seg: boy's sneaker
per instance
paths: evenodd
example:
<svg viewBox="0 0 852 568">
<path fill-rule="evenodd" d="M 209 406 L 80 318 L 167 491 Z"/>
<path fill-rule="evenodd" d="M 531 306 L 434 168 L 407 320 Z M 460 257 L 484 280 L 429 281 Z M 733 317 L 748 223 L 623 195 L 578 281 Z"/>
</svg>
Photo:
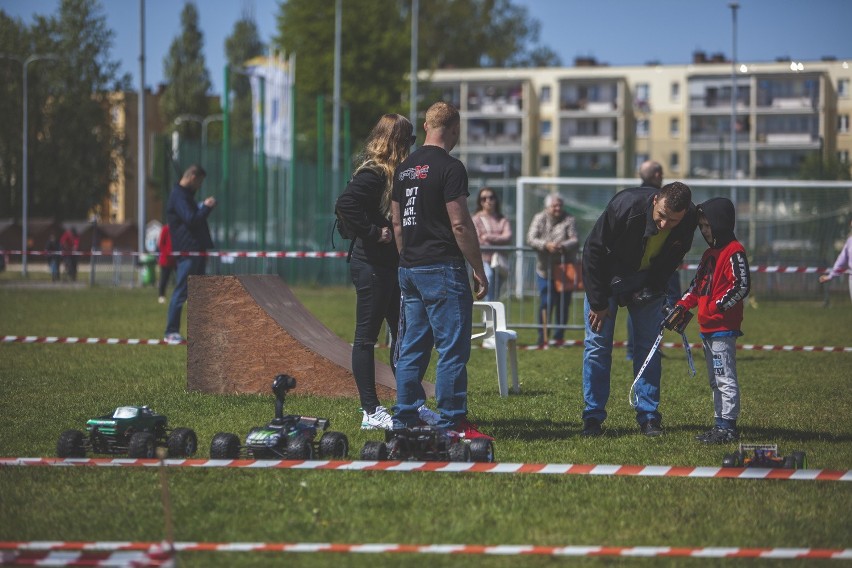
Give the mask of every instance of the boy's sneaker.
<svg viewBox="0 0 852 568">
<path fill-rule="evenodd" d="M 727 428 L 723 428 L 719 426 L 714 426 L 712 429 L 702 434 L 695 437 L 697 441 L 707 444 L 723 444 L 739 441 L 739 435 L 737 429 Z"/>
<path fill-rule="evenodd" d="M 493 350 L 496 349 L 496 341 L 494 337 L 488 337 L 482 341 L 482 348 L 487 349 Z"/>
<path fill-rule="evenodd" d="M 494 438 L 479 431 L 477 426 L 469 421 L 466 417 L 463 417 L 450 429 L 458 433 L 459 437 L 465 439 L 478 439 L 494 440 Z"/>
<path fill-rule="evenodd" d="M 640 425 L 640 429 L 642 434 L 649 437 L 656 437 L 662 435 L 663 431 L 661 426 L 659 420 L 653 418 Z"/>
<path fill-rule="evenodd" d="M 391 430 L 393 427 L 392 417 L 385 407 L 379 405 L 372 414 L 368 414 L 367 412 L 362 410 L 362 417 L 361 430 Z"/>
<path fill-rule="evenodd" d="M 158 303 L 161 304 L 165 304 L 166 300 L 167 299 L 163 296 L 159 296 L 158 299 Z"/>
<path fill-rule="evenodd" d="M 440 415 L 429 408 L 424 404 L 418 408 L 419 417 L 421 421 L 430 426 L 435 426 L 440 420 Z"/>
<path fill-rule="evenodd" d="M 164 337 L 165 342 L 170 345 L 177 345 L 185 342 L 185 340 L 180 333 L 176 332 L 167 333 Z"/>
</svg>

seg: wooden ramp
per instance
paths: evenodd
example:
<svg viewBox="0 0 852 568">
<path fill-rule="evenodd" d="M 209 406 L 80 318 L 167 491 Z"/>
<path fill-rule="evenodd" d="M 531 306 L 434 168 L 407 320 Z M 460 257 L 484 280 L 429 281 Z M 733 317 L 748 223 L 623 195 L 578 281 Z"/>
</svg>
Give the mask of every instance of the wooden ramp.
<svg viewBox="0 0 852 568">
<path fill-rule="evenodd" d="M 333 333 L 311 314 L 281 279 L 274 275 L 248 275 L 244 276 L 190 276 L 187 309 L 188 324 L 187 385 L 189 390 L 213 393 L 271 393 L 271 383 L 275 375 L 285 373 L 294 376 L 298 383 L 297 392 L 332 397 L 357 397 L 357 390 L 351 368 L 351 345 Z M 377 393 L 381 399 L 395 399 L 395 380 L 389 365 L 376 362 Z M 428 395 L 434 396 L 434 384 L 423 383 Z"/>
</svg>

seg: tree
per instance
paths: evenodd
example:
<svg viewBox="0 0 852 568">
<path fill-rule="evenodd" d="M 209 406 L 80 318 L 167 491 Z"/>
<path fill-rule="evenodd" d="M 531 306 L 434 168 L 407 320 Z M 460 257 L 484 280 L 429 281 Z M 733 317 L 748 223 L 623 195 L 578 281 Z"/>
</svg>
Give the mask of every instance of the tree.
<svg viewBox="0 0 852 568">
<path fill-rule="evenodd" d="M 61 0 L 57 16 L 38 16 L 31 27 L 11 23 L 7 18 L 0 18 L 1 42 L 13 41 L 21 43 L 8 50 L 23 59 L 32 54 L 54 54 L 58 59 L 34 61 L 28 68 L 28 181 L 29 215 L 58 217 L 66 219 L 83 218 L 105 198 L 109 190 L 111 166 L 115 152 L 123 152 L 125 142 L 110 120 L 108 98 L 110 92 L 126 88 L 130 80 L 126 77 L 118 78 L 119 63 L 109 58 L 113 37 L 97 0 Z M 21 137 L 21 80 L 17 79 L 9 82 L 15 92 L 11 99 L 17 107 L 12 122 L 19 131 L 11 145 L 0 144 L 1 180 L 4 204 L 9 203 L 12 212 L 20 210 L 22 186 L 19 176 L 21 159 L 19 150 Z M 20 77 L 20 64 L 15 64 L 15 73 Z M 6 100 L 0 106 L 5 116 Z"/>
<path fill-rule="evenodd" d="M 341 99 L 351 112 L 351 129 L 354 139 L 364 138 L 383 112 L 408 113 L 408 74 L 410 63 L 410 0 L 346 0 L 343 4 L 342 28 Z M 419 15 L 419 68 L 548 65 L 558 65 L 559 61 L 553 51 L 537 44 L 540 24 L 529 17 L 526 8 L 513 5 L 510 0 L 423 0 Z M 300 156 L 315 156 L 316 140 L 316 99 L 323 94 L 329 102 L 333 91 L 333 59 L 335 3 L 310 0 L 289 0 L 280 6 L 276 43 L 285 53 L 295 53 L 297 58 L 297 108 L 296 133 Z"/>
<path fill-rule="evenodd" d="M 809 153 L 802 162 L 799 171 L 798 178 L 805 180 L 850 180 L 850 164 L 847 162 L 841 162 L 837 157 L 833 156 L 824 157 L 818 153 Z"/>
<path fill-rule="evenodd" d="M 231 137 L 234 144 L 238 145 L 242 144 L 250 146 L 253 140 L 252 113 L 252 96 L 249 78 L 239 73 L 231 73 L 231 89 L 234 94 L 233 104 L 231 112 Z M 232 70 L 242 67 L 246 61 L 264 53 L 265 47 L 259 36 L 258 28 L 253 18 L 245 12 L 241 19 L 235 23 L 232 34 L 226 39 L 225 48 L 227 58 Z"/>
<path fill-rule="evenodd" d="M 202 50 L 204 40 L 199 25 L 198 10 L 193 2 L 187 2 L 181 13 L 182 33 L 173 40 L 167 56 L 164 60 L 164 75 L 167 82 L 167 86 L 160 100 L 161 111 L 167 123 L 171 123 L 182 114 L 192 114 L 204 117 L 209 113 L 207 94 L 212 86 Z M 177 128 L 182 136 L 200 137 L 200 125 L 196 122 L 185 122 Z"/>
<path fill-rule="evenodd" d="M 22 84 L 21 61 L 28 56 L 30 40 L 27 28 L 21 21 L 10 18 L 0 9 L 0 52 L 18 58 L 19 62 L 9 58 L 0 58 L 0 206 L 1 216 L 17 216 L 21 211 L 21 195 L 22 127 Z"/>
</svg>

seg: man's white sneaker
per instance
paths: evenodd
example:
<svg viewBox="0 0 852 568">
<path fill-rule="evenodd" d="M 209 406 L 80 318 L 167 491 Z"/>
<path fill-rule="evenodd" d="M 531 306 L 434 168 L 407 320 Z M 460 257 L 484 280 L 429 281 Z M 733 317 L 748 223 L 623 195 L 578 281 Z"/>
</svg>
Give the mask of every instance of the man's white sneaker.
<svg viewBox="0 0 852 568">
<path fill-rule="evenodd" d="M 440 415 L 430 409 L 424 404 L 418 408 L 418 411 L 420 420 L 428 425 L 433 426 L 437 424 L 440 420 Z"/>
<path fill-rule="evenodd" d="M 374 412 L 375 413 L 370 414 L 362 410 L 362 417 L 361 430 L 388 430 L 392 429 L 392 417 L 385 407 L 379 405 Z"/>
</svg>

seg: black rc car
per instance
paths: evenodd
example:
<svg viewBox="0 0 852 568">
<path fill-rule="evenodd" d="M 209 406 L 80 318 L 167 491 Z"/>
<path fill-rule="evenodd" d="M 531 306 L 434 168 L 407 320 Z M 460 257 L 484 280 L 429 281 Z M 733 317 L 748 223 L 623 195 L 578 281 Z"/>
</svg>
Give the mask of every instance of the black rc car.
<svg viewBox="0 0 852 568">
<path fill-rule="evenodd" d="M 296 380 L 291 376 L 282 374 L 275 377 L 272 384 L 272 390 L 276 397 L 275 419 L 265 426 L 252 428 L 246 436 L 245 445 L 241 446 L 237 435 L 230 433 L 217 433 L 212 439 L 210 453 L 211 459 L 270 459 L 311 460 L 318 456 L 324 459 L 332 458 L 343 459 L 348 455 L 349 445 L 347 437 L 339 432 L 326 432 L 317 440 L 318 433 L 327 430 L 330 425 L 329 419 L 294 415 L 283 415 L 286 392 L 296 387 Z"/>
<path fill-rule="evenodd" d="M 371 461 L 397 460 L 402 461 L 440 461 L 463 462 L 494 462 L 494 446 L 491 440 L 480 438 L 465 440 L 443 430 L 430 426 L 420 426 L 398 430 L 385 431 L 385 442 L 367 441 L 361 452 L 361 459 Z"/>
<path fill-rule="evenodd" d="M 57 445 L 57 455 L 62 458 L 84 458 L 89 451 L 99 454 L 125 454 L 132 458 L 154 458 L 158 447 L 167 448 L 169 457 L 179 458 L 192 456 L 197 451 L 197 438 L 195 432 L 188 428 L 168 429 L 167 417 L 156 413 L 147 406 L 122 406 L 116 408 L 112 413 L 87 420 L 85 433 L 79 430 L 67 430 L 60 435 Z"/>
<path fill-rule="evenodd" d="M 786 456 L 778 455 L 778 447 L 774 444 L 740 444 L 738 451 L 732 454 L 726 454 L 723 459 L 722 467 L 743 467 L 766 468 L 801 469 L 807 468 L 806 453 L 797 450 Z"/>
</svg>

